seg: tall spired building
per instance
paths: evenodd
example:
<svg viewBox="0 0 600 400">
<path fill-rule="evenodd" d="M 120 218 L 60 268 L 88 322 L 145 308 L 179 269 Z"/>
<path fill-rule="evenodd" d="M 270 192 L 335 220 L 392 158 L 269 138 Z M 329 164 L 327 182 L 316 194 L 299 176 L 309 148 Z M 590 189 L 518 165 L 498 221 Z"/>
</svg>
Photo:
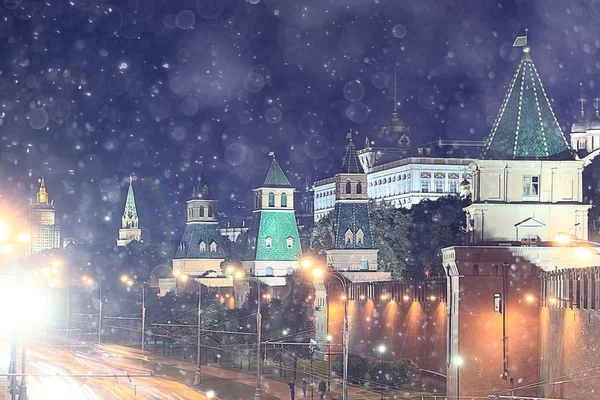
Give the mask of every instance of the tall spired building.
<svg viewBox="0 0 600 400">
<path fill-rule="evenodd" d="M 60 227 L 56 220 L 54 201 L 50 201 L 46 190 L 44 177 L 42 178 L 39 190 L 36 197 L 36 201 L 31 203 L 29 209 L 29 215 L 28 222 L 30 237 L 31 237 L 30 244 L 29 254 L 37 253 L 47 249 L 60 248 Z"/>
<path fill-rule="evenodd" d="M 141 230 L 139 227 L 139 220 L 136 208 L 133 188 L 132 185 L 132 176 L 129 180 L 129 185 L 124 212 L 122 218 L 122 226 L 119 230 L 119 237 L 117 241 L 117 246 L 122 247 L 127 246 L 131 241 L 135 240 L 141 243 Z"/>
</svg>

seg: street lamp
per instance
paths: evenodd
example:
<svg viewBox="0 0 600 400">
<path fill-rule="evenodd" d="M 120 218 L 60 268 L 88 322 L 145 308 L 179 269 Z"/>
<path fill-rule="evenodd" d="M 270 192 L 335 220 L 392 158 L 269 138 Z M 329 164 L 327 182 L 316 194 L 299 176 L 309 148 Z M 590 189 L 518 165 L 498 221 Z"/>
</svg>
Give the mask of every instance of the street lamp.
<svg viewBox="0 0 600 400">
<path fill-rule="evenodd" d="M 141 347 L 142 353 L 145 349 L 145 319 L 146 315 L 145 300 L 145 290 L 144 283 L 134 280 L 130 279 L 126 274 L 121 277 L 121 281 L 129 287 L 133 287 L 131 286 L 136 285 L 141 288 L 142 295 L 141 326 L 141 337 L 142 335 Z"/>
<path fill-rule="evenodd" d="M 463 358 L 459 355 L 457 355 L 453 360 L 453 364 L 455 365 L 457 370 L 456 381 L 457 383 L 456 388 L 456 398 L 459 399 L 460 397 L 460 388 L 459 384 L 460 374 L 460 368 L 464 363 L 464 362 Z"/>
<path fill-rule="evenodd" d="M 331 343 L 333 339 L 332 335 L 327 335 L 326 337 L 328 349 L 328 391 L 331 391 Z"/>
<path fill-rule="evenodd" d="M 342 344 L 343 348 L 343 387 L 342 400 L 348 400 L 348 355 L 349 351 L 348 347 L 349 343 L 349 335 L 348 312 L 347 308 L 348 302 L 348 289 L 345 277 L 338 271 L 329 265 L 326 267 L 329 274 L 337 279 L 342 284 L 343 292 L 341 299 L 344 303 L 344 324 Z M 305 259 L 301 261 L 301 266 L 305 269 L 312 269 L 313 276 L 319 278 L 324 275 L 324 270 L 313 266 L 310 259 Z M 327 307 L 329 307 L 329 302 L 327 302 Z"/>
<path fill-rule="evenodd" d="M 385 376 L 384 371 L 384 354 L 386 350 L 386 346 L 382 344 L 381 344 L 377 347 L 377 351 L 381 354 L 381 372 L 380 376 L 383 378 Z M 381 386 L 381 400 L 385 399 L 384 398 L 384 386 L 382 381 Z"/>
<path fill-rule="evenodd" d="M 85 276 L 83 276 L 82 279 L 85 285 L 97 285 L 99 292 L 99 303 L 98 326 L 98 343 L 101 343 L 101 339 L 102 319 L 102 312 L 103 308 L 102 297 L 102 288 L 100 282 Z"/>
<path fill-rule="evenodd" d="M 193 385 L 199 385 L 201 382 L 201 321 L 202 289 L 202 283 L 198 280 L 193 279 L 191 280 L 197 284 L 198 294 L 198 304 L 197 327 L 197 368 L 195 374 Z M 177 271 L 173 274 L 183 282 L 186 282 L 190 280 L 190 277 L 181 273 L 180 271 Z M 201 277 L 204 277 L 211 273 L 216 271 L 210 270 L 202 274 Z"/>
<path fill-rule="evenodd" d="M 258 278 L 249 276 L 245 276 L 244 272 L 240 270 L 234 271 L 233 276 L 238 279 L 241 279 L 245 277 L 250 281 L 251 280 L 255 282 L 257 286 L 257 341 L 256 345 L 257 357 L 257 366 L 256 387 L 254 396 L 254 400 L 262 400 L 261 383 L 261 331 L 262 327 L 261 304 L 261 282 Z"/>
</svg>

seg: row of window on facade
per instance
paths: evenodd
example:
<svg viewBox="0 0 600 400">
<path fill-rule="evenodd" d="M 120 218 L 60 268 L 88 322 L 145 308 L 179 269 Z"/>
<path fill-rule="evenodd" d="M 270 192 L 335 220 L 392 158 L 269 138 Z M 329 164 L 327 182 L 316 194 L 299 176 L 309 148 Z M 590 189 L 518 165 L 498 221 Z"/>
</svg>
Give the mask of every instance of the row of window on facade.
<svg viewBox="0 0 600 400">
<path fill-rule="evenodd" d="M 201 239 L 198 245 L 198 251 L 202 253 L 207 251 L 207 250 L 211 253 L 216 253 L 217 251 L 217 245 L 215 241 L 211 241 L 209 245 L 207 247 L 207 244 L 202 240 Z M 180 243 L 180 248 L 181 250 L 185 250 L 187 245 L 183 242 Z"/>
<path fill-rule="evenodd" d="M 205 217 L 205 208 L 204 206 L 200 206 L 197 210 L 193 208 L 189 208 L 188 211 L 188 216 L 189 218 L 200 217 Z M 209 217 L 213 217 L 213 208 L 212 206 L 208 206 L 206 212 L 207 210 L 207 216 Z"/>
<path fill-rule="evenodd" d="M 272 248 L 273 246 L 273 241 L 272 237 L 268 236 L 265 239 L 265 247 L 268 248 Z M 288 248 L 292 248 L 294 244 L 294 241 L 292 237 L 288 237 L 286 240 L 286 247 Z"/>
<path fill-rule="evenodd" d="M 265 270 L 265 276 L 274 276 L 274 270 L 272 267 L 268 266 Z M 288 276 L 294 272 L 294 270 L 291 266 L 289 267 L 288 267 L 286 272 Z"/>
<path fill-rule="evenodd" d="M 496 266 L 495 264 L 491 266 L 491 276 L 500 276 L 502 272 L 501 268 L 497 265 Z M 473 267 L 473 271 L 472 275 L 477 276 L 481 274 L 481 275 L 485 275 L 482 270 L 478 264 L 474 264 Z M 537 272 L 537 268 L 535 265 L 531 265 L 530 273 L 533 277 Z M 512 268 L 508 270 L 512 271 Z"/>
<path fill-rule="evenodd" d="M 276 207 L 276 197 L 275 193 L 269 191 L 268 196 L 268 207 Z M 280 199 L 279 206 L 283 208 L 288 207 L 287 197 L 289 196 L 285 192 L 280 194 L 279 199 Z M 254 204 L 255 208 L 262 208 L 262 195 L 259 193 L 255 193 Z"/>
</svg>

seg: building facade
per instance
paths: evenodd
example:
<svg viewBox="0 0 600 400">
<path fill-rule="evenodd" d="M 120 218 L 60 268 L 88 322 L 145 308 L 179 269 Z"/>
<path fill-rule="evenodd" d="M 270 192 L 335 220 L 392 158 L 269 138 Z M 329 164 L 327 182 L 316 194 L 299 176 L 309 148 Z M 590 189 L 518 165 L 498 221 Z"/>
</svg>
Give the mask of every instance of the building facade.
<svg viewBox="0 0 600 400">
<path fill-rule="evenodd" d="M 49 196 L 46 190 L 45 183 L 45 179 L 42 177 L 39 190 L 36 196 L 36 201 L 31 203 L 29 207 L 28 228 L 30 235 L 29 250 L 28 254 L 32 254 L 51 249 L 61 248 L 60 227 L 56 219 L 56 212 L 54 202 L 49 200 Z"/>
<path fill-rule="evenodd" d="M 126 246 L 134 240 L 140 242 L 142 241 L 141 229 L 139 227 L 139 218 L 137 212 L 132 182 L 133 179 L 130 175 L 128 191 L 125 206 L 122 218 L 122 225 L 119 231 L 119 236 L 117 240 L 117 246 L 122 247 Z"/>
<path fill-rule="evenodd" d="M 294 189 L 279 165 L 273 153 L 271 153 L 272 159 L 269 169 L 262 185 L 254 190 L 254 208 L 252 221 L 248 234 L 244 258 L 242 264 L 244 269 L 251 275 L 259 277 L 262 281 L 271 286 L 280 286 L 285 284 L 285 276 L 299 268 L 302 252 L 295 215 L 294 204 Z"/>
</svg>

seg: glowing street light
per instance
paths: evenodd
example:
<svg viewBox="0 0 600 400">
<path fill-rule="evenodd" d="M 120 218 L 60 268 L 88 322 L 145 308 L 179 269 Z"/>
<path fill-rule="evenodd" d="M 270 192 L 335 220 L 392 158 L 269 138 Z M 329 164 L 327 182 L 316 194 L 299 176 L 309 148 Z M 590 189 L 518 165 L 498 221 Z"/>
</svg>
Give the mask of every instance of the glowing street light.
<svg viewBox="0 0 600 400">
<path fill-rule="evenodd" d="M 145 349 L 145 319 L 146 315 L 145 300 L 145 287 L 143 283 L 136 280 L 130 279 L 126 274 L 121 277 L 121 282 L 125 283 L 129 287 L 133 287 L 131 286 L 136 285 L 141 288 L 142 296 L 142 300 L 141 331 L 142 339 L 141 343 L 141 347 L 142 353 Z"/>
<path fill-rule="evenodd" d="M 460 387 L 459 383 L 460 375 L 460 367 L 463 366 L 464 362 L 462 356 L 458 355 L 457 356 L 453 358 L 452 363 L 456 366 L 457 372 L 456 378 L 457 386 L 457 398 L 460 398 Z"/>
<path fill-rule="evenodd" d="M 84 284 L 89 286 L 93 285 L 97 285 L 99 292 L 99 303 L 98 326 L 98 343 L 101 343 L 102 320 L 102 312 L 103 308 L 102 297 L 102 288 L 100 282 L 86 276 L 82 276 L 82 280 Z"/>
<path fill-rule="evenodd" d="M 318 268 L 315 268 L 312 270 L 313 276 L 318 277 L 322 277 L 323 275 L 324 274 L 322 269 Z"/>
<path fill-rule="evenodd" d="M 386 346 L 382 344 L 381 344 L 377 347 L 377 351 L 381 354 L 381 375 L 383 378 L 384 374 L 384 355 L 386 351 Z M 381 400 L 385 399 L 384 398 L 384 386 L 382 382 L 381 384 Z"/>
</svg>

